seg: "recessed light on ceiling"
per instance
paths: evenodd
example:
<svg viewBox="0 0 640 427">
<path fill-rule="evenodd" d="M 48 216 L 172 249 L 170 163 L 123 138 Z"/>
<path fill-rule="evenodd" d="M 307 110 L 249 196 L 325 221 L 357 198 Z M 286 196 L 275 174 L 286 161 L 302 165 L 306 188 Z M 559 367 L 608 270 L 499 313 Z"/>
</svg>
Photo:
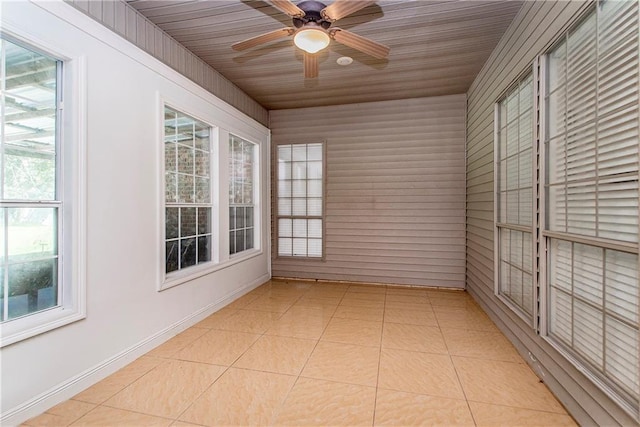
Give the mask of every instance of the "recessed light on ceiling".
<svg viewBox="0 0 640 427">
<path fill-rule="evenodd" d="M 337 64 L 344 66 L 350 65 L 353 61 L 352 57 L 344 56 L 339 58 L 336 60 Z"/>
</svg>

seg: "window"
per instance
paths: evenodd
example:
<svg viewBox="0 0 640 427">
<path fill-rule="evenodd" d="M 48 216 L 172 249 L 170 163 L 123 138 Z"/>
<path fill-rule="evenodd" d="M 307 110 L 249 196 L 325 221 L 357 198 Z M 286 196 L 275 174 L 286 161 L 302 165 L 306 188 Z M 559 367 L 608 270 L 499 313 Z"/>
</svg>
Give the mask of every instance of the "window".
<svg viewBox="0 0 640 427">
<path fill-rule="evenodd" d="M 164 154 L 165 176 L 165 270 L 167 274 L 212 261 L 212 213 L 211 180 L 211 146 L 210 142 L 211 128 L 208 124 L 201 122 L 170 107 L 164 107 Z"/>
<path fill-rule="evenodd" d="M 531 324 L 533 322 L 535 294 L 534 287 L 533 262 L 533 232 L 534 218 L 532 209 L 534 193 L 533 188 L 534 118 L 533 107 L 533 77 L 530 71 L 526 76 L 516 83 L 497 104 L 496 125 L 496 198 L 496 240 L 498 247 L 497 285 L 496 292 L 500 296 Z"/>
<path fill-rule="evenodd" d="M 535 61 L 533 72 L 518 80 L 496 104 L 495 125 L 496 292 L 502 301 L 530 322 L 533 328 L 624 408 L 637 417 L 640 397 L 639 346 L 639 284 L 638 279 L 639 193 L 638 189 L 640 121 L 638 101 L 640 88 L 639 2 L 600 1 L 542 57 Z"/>
<path fill-rule="evenodd" d="M 297 144 L 281 145 L 277 146 L 278 166 L 278 185 L 277 216 L 278 256 L 284 256 L 319 258 L 323 256 L 323 157 L 323 143 Z"/>
<path fill-rule="evenodd" d="M 621 400 L 637 414 L 640 391 L 639 381 L 638 234 L 638 161 L 639 113 L 638 106 L 639 68 L 638 29 L 638 2 L 600 1 L 594 11 L 568 32 L 547 55 L 545 98 L 547 128 L 545 141 L 546 163 L 545 189 L 546 199 L 546 225 L 543 231 L 548 247 L 547 335 L 552 342 L 607 386 Z"/>
<path fill-rule="evenodd" d="M 73 126 L 78 123 L 76 98 L 70 98 L 65 94 L 81 92 L 83 88 L 77 80 L 73 81 L 69 78 L 78 70 L 78 62 L 69 60 L 69 65 L 38 48 L 3 34 L 0 39 L 0 313 L 3 346 L 66 324 L 84 317 L 83 235 L 79 224 L 84 202 L 79 192 L 79 182 L 85 180 L 81 160 L 84 147 L 74 133 Z M 63 116 L 63 96 L 67 101 Z M 63 128 L 66 136 L 62 140 Z M 64 160 L 65 168 L 60 167 Z"/>
<path fill-rule="evenodd" d="M 254 181 L 256 170 L 256 144 L 249 142 L 230 134 L 229 141 L 229 251 L 230 255 L 254 248 L 254 232 L 255 228 L 254 219 L 255 208 Z"/>
</svg>

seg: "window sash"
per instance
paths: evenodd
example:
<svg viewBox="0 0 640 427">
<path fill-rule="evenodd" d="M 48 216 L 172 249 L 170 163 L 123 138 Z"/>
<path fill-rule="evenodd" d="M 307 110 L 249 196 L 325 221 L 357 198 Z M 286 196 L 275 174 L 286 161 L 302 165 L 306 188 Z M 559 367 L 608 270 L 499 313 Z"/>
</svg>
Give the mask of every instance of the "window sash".
<svg viewBox="0 0 640 427">
<path fill-rule="evenodd" d="M 537 315 L 537 280 L 535 265 L 536 254 L 533 211 L 536 196 L 534 174 L 534 170 L 536 155 L 534 119 L 536 108 L 533 71 L 529 69 L 518 79 L 496 103 L 495 110 L 495 131 L 494 140 L 495 230 L 494 234 L 495 256 L 495 294 L 513 311 L 535 329 L 534 319 Z"/>
<path fill-rule="evenodd" d="M 256 210 L 256 199 L 257 165 L 256 158 L 257 144 L 230 134 L 229 141 L 229 254 L 234 255 L 248 250 L 255 249 L 257 236 L 255 232 Z"/>
<path fill-rule="evenodd" d="M 0 207 L 2 211 L 0 269 L 0 284 L 2 296 L 0 323 L 14 321 L 37 314 L 43 311 L 61 307 L 64 284 L 68 283 L 70 292 L 70 278 L 63 276 L 63 194 L 60 177 L 61 142 L 62 62 L 39 50 L 2 35 L 0 39 L 0 99 L 1 125 L 0 158 Z M 10 249 L 10 240 L 13 242 L 8 213 L 10 209 L 50 210 L 53 217 L 50 226 L 51 250 L 40 255 L 16 260 Z M 42 173 L 32 173 L 29 177 L 36 182 L 25 188 L 28 183 L 20 183 L 20 173 L 25 170 L 32 169 L 32 165 L 15 165 L 13 184 L 19 186 L 18 191 L 10 188 L 11 184 L 7 177 L 10 156 L 16 159 L 43 160 L 37 169 Z M 24 279 L 22 282 L 10 273 L 18 274 L 16 268 L 41 265 L 50 261 L 52 265 L 50 273 L 35 279 Z M 23 84 L 9 88 L 7 84 L 8 68 L 22 74 Z M 11 316 L 10 300 L 20 298 L 19 304 L 23 308 L 16 316 Z M 24 82 L 25 74 L 32 69 L 38 70 L 32 85 Z M 19 60 L 15 63 L 9 63 L 7 57 L 10 52 Z M 42 172 L 42 168 L 54 168 L 50 173 Z M 29 292 L 14 294 L 24 287 Z M 51 286 L 32 288 L 43 283 Z M 26 61 L 28 69 L 21 70 Z M 23 274 L 37 274 L 32 271 Z M 13 142 L 23 142 L 16 146 Z M 32 139 L 39 143 L 31 143 Z"/>
</svg>

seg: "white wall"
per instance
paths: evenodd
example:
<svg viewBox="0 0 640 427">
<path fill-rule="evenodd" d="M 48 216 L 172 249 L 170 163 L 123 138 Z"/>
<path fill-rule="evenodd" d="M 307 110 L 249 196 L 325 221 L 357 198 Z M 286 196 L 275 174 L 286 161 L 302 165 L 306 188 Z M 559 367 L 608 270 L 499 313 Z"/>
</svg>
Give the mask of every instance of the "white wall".
<svg viewBox="0 0 640 427">
<path fill-rule="evenodd" d="M 87 317 L 83 320 L 5 347 L 1 349 L 1 404 L 3 425 L 18 423 L 77 393 L 244 292 L 269 278 L 268 207 L 269 133 L 266 128 L 219 100 L 209 93 L 67 4 L 56 1 L 35 4 L 26 2 L 5 2 L 1 3 L 0 28 L 33 43 L 51 47 L 73 58 L 84 57 L 86 62 L 86 97 L 87 243 L 86 266 Z M 162 197 L 159 158 L 160 143 L 159 96 L 186 107 L 186 111 L 227 131 L 261 144 L 262 252 L 240 262 L 226 262 L 225 268 L 162 292 L 157 292 L 162 249 L 159 244 Z M 220 200 L 221 217 L 226 218 L 226 200 Z M 223 199 L 228 194 L 224 186 L 220 193 Z"/>
</svg>

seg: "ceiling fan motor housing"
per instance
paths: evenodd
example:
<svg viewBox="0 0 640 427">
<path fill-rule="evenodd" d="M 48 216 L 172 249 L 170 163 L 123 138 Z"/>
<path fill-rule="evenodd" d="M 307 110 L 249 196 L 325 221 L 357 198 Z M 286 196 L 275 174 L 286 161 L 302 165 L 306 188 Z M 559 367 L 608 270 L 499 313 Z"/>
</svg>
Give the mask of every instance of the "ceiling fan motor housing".
<svg viewBox="0 0 640 427">
<path fill-rule="evenodd" d="M 333 24 L 323 18 L 321 12 L 326 6 L 326 5 L 318 1 L 312 0 L 307 0 L 296 5 L 306 13 L 302 18 L 293 17 L 293 25 L 297 28 L 301 28 L 309 24 L 315 24 L 326 30 Z"/>
</svg>

